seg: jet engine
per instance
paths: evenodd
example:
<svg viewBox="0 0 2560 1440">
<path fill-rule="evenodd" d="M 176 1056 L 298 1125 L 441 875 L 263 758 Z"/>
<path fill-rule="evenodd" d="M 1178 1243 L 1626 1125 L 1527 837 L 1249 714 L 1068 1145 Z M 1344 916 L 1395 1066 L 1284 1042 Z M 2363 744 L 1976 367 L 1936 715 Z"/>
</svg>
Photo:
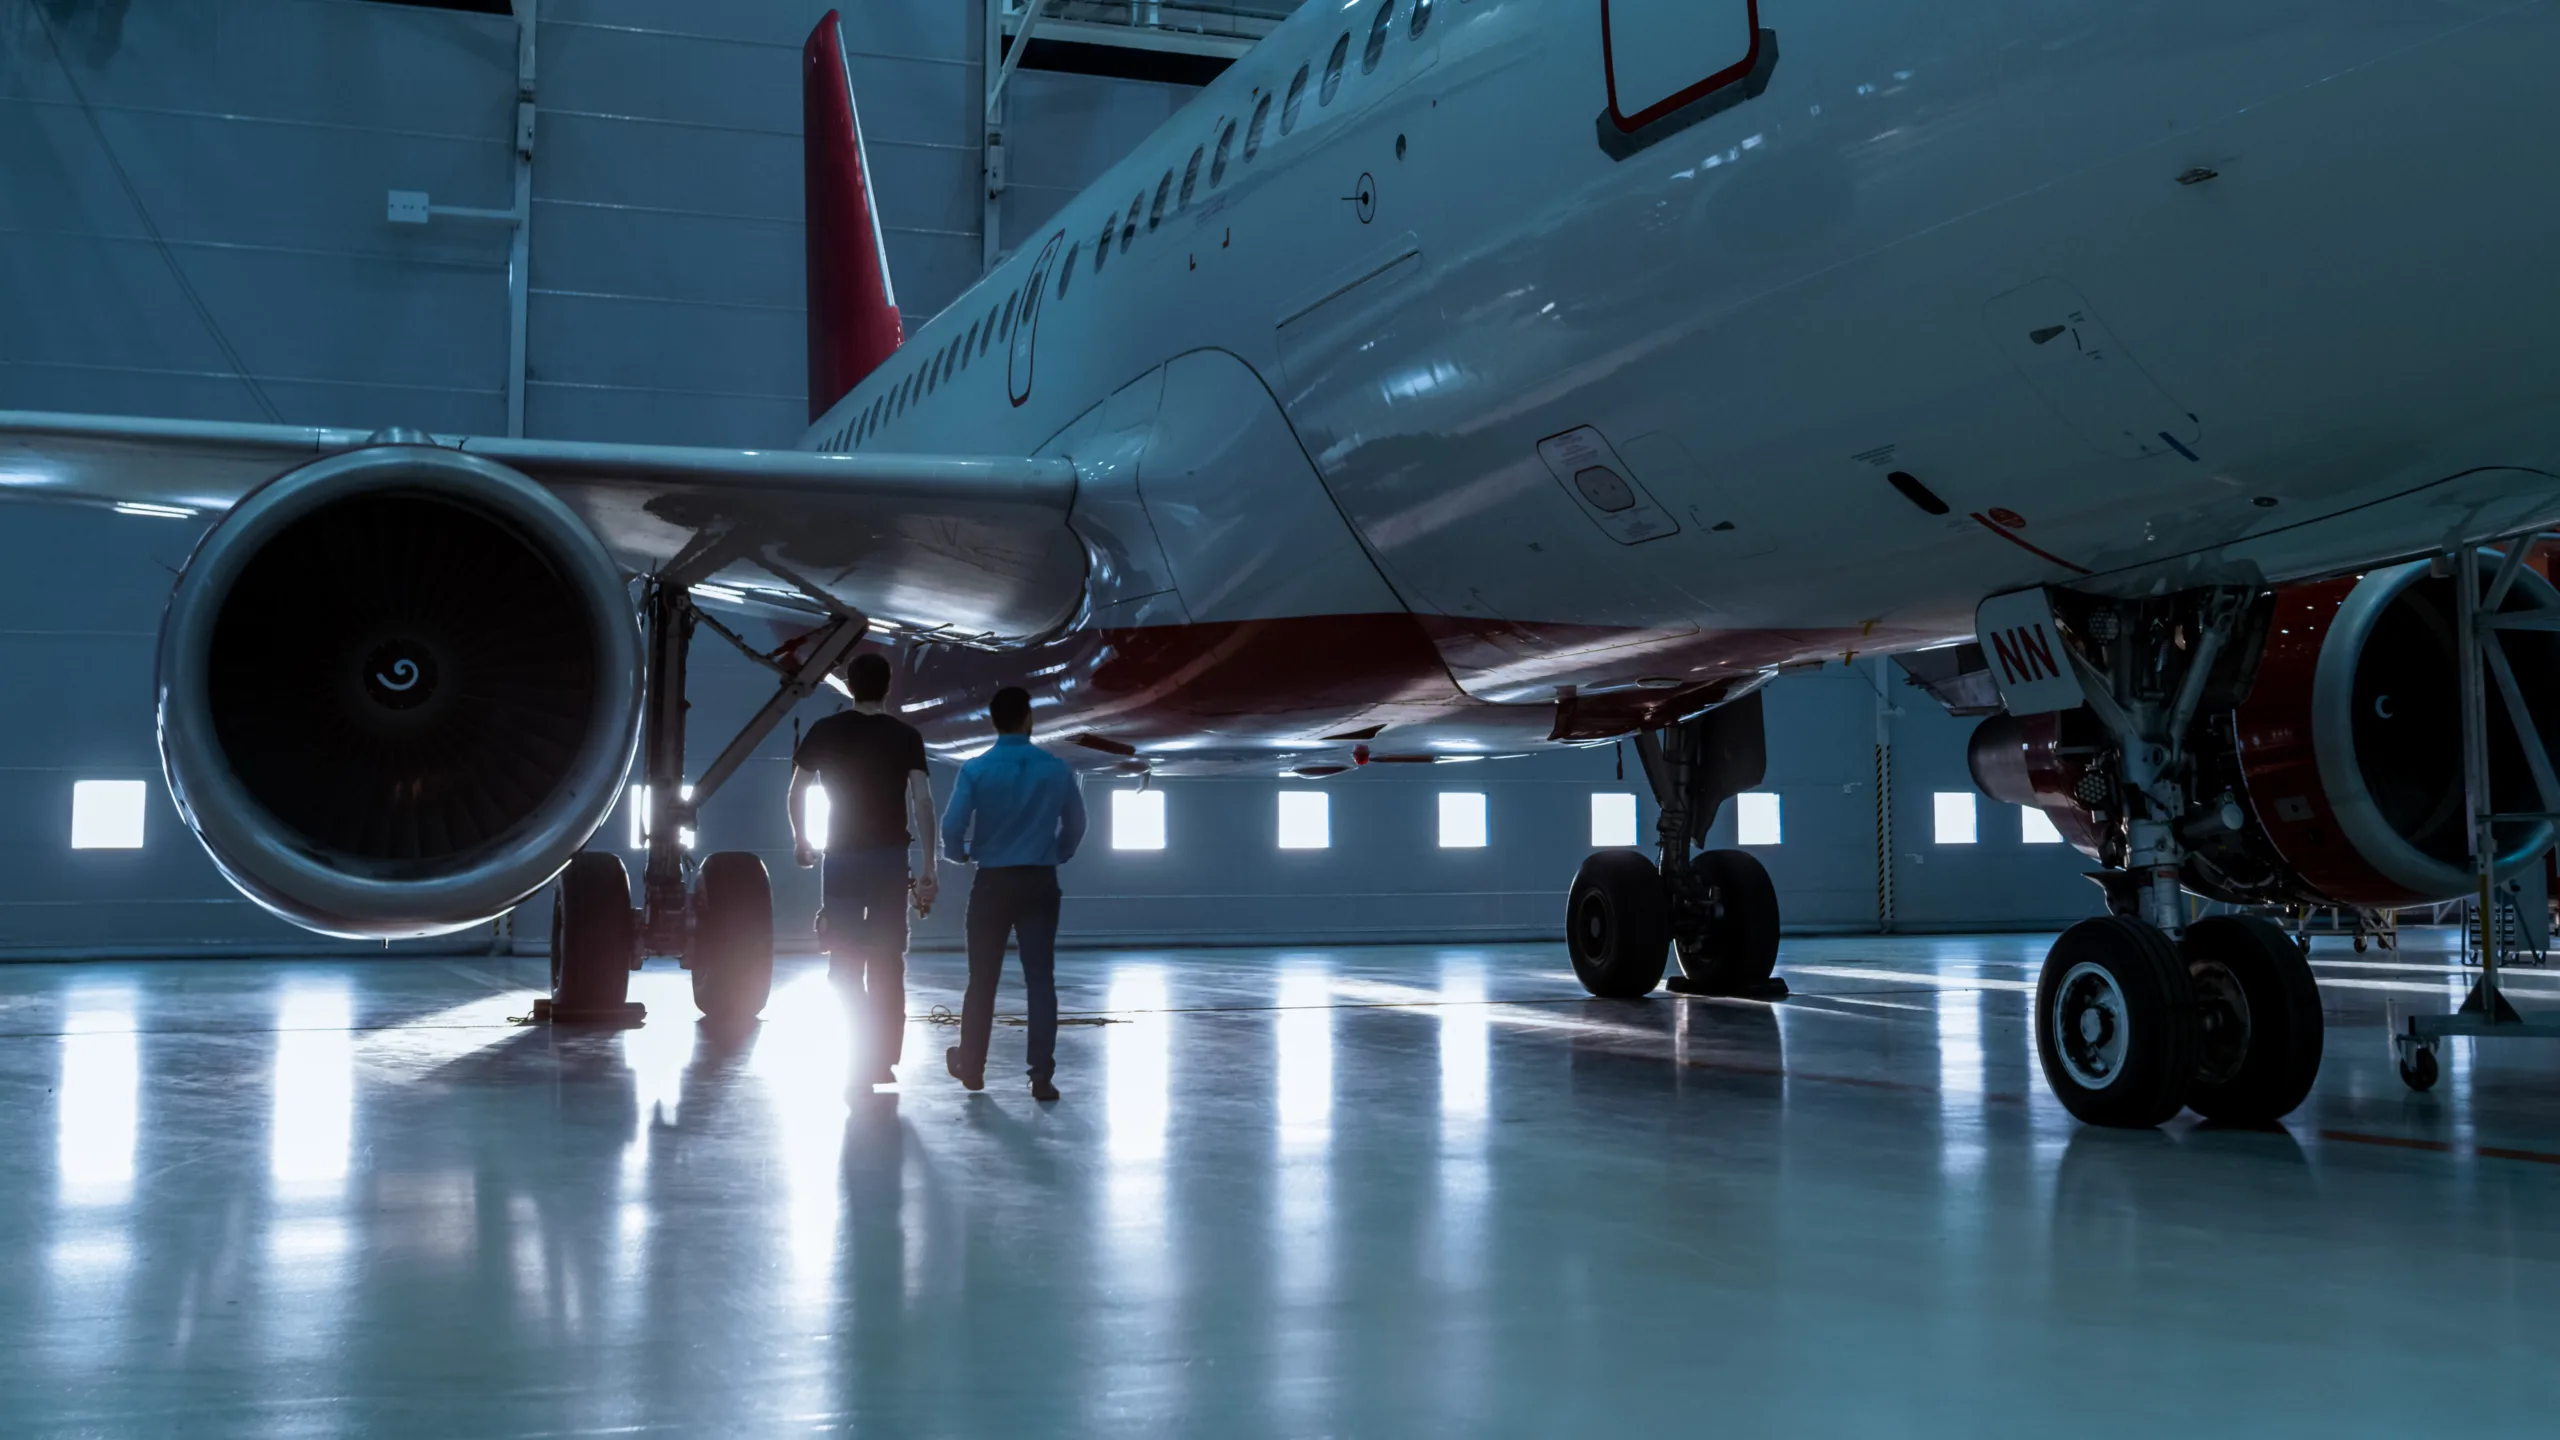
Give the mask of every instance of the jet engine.
<svg viewBox="0 0 2560 1440">
<path fill-rule="evenodd" d="M 423 444 L 387 443 L 337 454 L 284 474 L 251 494 L 203 538 L 180 577 L 163 621 L 158 658 L 158 731 L 165 772 L 181 814 L 227 876 L 261 904 L 303 927 L 340 936 L 401 939 L 459 930 L 499 915 L 554 877 L 610 813 L 636 744 L 641 686 L 639 629 L 623 575 L 584 521 L 521 473 L 477 456 Z"/>
<path fill-rule="evenodd" d="M 2182 879 L 2195 892 L 2236 903 L 2407 906 L 2469 894 L 2455 583 L 2414 562 L 2334 580 L 2281 588 L 2262 598 L 2252 621 L 2255 664 L 2226 704 L 2206 710 L 2187 745 L 2195 761 L 2194 803 L 2178 827 L 2190 853 Z M 2124 860 L 2126 804 L 2113 779 L 2112 738 L 2086 708 L 2042 716 L 1990 718 L 1974 734 L 1970 757 L 1976 783 L 1994 799 L 2044 808 L 2068 841 L 2111 866 Z M 2548 754 L 2560 755 L 2560 633 L 2508 629 L 2501 637 L 2518 688 Z M 2492 681 L 2488 703 L 2491 795 L 2501 813 L 2542 811 L 2519 733 Z M 2553 843 L 2551 822 L 2502 821 L 2497 830 L 2501 873 L 2536 862 Z M 2560 604 L 2560 592 L 2530 569 L 2519 576 L 2502 609 Z"/>
</svg>

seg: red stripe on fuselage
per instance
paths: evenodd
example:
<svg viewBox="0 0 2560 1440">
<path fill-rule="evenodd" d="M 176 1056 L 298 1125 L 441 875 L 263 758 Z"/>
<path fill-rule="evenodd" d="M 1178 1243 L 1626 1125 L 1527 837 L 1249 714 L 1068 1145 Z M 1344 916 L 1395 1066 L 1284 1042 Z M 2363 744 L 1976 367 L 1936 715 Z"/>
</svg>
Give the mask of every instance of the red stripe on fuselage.
<svg viewBox="0 0 2560 1440">
<path fill-rule="evenodd" d="M 939 750 L 971 750 L 986 742 L 985 706 L 997 687 L 1020 684 L 1034 695 L 1036 725 L 1047 735 L 1091 734 L 1129 746 L 1160 767 L 1194 757 L 1230 762 L 1349 750 L 1322 737 L 1376 726 L 1399 751 L 1427 750 L 1438 743 L 1512 751 L 1556 739 L 1606 738 L 1690 712 L 1772 665 L 1888 639 L 1858 630 L 1734 630 L 1673 635 L 1631 628 L 1507 624 L 1454 617 L 1385 613 L 1091 630 L 1020 650 L 990 651 L 923 643 L 888 652 L 899 668 L 892 704 Z M 1519 703 L 1495 704 L 1467 694 L 1451 678 L 1452 645 L 1472 656 L 1556 641 L 1568 629 L 1583 642 L 1582 682 L 1623 686 L 1573 697 L 1558 714 L 1562 684 Z M 1635 689 L 1638 675 L 1672 677 L 1669 687 Z"/>
</svg>

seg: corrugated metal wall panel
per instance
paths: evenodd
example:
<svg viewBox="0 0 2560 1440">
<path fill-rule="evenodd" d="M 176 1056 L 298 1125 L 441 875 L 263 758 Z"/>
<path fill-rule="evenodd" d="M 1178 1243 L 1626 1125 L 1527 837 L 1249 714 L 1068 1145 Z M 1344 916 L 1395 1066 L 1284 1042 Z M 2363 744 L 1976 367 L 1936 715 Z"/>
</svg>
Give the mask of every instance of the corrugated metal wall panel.
<svg viewBox="0 0 2560 1440">
<path fill-rule="evenodd" d="M 423 188 L 441 203 L 503 208 L 510 200 L 515 28 L 505 19 L 342 0 L 134 0 L 130 6 L 45 7 L 68 62 L 59 66 L 32 5 L 0 9 L 0 407 L 258 419 L 262 408 L 230 366 L 236 353 L 280 416 L 298 422 L 496 432 L 504 425 L 507 227 L 479 222 L 387 223 L 385 191 Z M 547 0 L 542 31 L 527 415 L 530 433 L 664 442 L 774 444 L 804 426 L 798 48 L 824 0 Z M 82 509 L 0 508 L 0 855 L 0 951 L 288 949 L 319 944 L 235 895 L 181 828 L 157 772 L 149 691 L 158 614 L 198 527 Z M 1603 752 L 1336 781 L 1334 850 L 1281 856 L 1271 848 L 1276 777 L 1166 783 L 1174 848 L 1157 854 L 1109 849 L 1106 786 L 1094 786 L 1097 835 L 1070 878 L 1072 934 L 1205 940 L 1323 934 L 1442 939 L 1549 931 L 1587 836 L 1589 793 L 1624 788 Z M 966 0 L 877 0 L 848 8 L 848 32 L 900 300 L 920 322 L 979 273 L 979 6 Z M 1861 677 L 1793 679 L 1771 691 L 1773 785 L 1786 796 L 1789 843 L 1767 856 L 1797 923 L 1857 925 L 1873 918 L 1871 692 Z M 1931 788 L 1963 788 L 1962 726 L 1918 702 L 1899 724 L 1905 913 L 1973 923 L 2033 923 L 2088 911 L 2076 855 L 2017 847 L 2014 822 L 1985 807 L 1984 843 L 1961 855 L 1923 845 Z M 1014 79 L 1005 241 L 1016 245 L 1189 97 L 1181 87 L 1027 72 Z M 815 878 L 790 866 L 780 812 L 788 735 L 773 739 L 703 817 L 704 846 L 759 849 L 775 870 L 785 944 L 805 943 Z M 79 777 L 150 781 L 149 846 L 136 853 L 69 851 L 69 787 Z M 764 696 L 762 675 L 715 643 L 696 658 L 695 760 L 703 763 Z M 1436 790 L 1482 788 L 1491 798 L 1492 850 L 1442 853 L 1430 832 Z M 947 943 L 962 909 L 955 894 L 920 933 Z M 166 258 L 128 198 L 128 180 L 167 244 Z M 598 843 L 620 844 L 628 825 L 615 815 Z"/>
</svg>

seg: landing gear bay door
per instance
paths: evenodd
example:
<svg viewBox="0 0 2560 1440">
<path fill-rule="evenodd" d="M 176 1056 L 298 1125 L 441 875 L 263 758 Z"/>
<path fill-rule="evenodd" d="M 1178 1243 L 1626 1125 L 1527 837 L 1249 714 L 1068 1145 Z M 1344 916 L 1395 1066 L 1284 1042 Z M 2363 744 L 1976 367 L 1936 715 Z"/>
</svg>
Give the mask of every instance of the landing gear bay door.
<svg viewBox="0 0 2560 1440">
<path fill-rule="evenodd" d="M 2008 713 L 2017 717 L 2069 710 L 2084 703 L 2085 697 L 2054 616 L 2048 591 L 2038 588 L 1993 596 L 1982 601 L 1977 610 L 1977 637 Z"/>
</svg>

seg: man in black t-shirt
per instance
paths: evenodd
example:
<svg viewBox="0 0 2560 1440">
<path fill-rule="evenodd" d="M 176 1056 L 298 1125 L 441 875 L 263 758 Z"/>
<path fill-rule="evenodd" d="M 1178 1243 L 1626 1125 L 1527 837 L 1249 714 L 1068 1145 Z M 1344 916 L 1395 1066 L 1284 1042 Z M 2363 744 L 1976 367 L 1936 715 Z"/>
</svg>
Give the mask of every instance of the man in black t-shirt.
<svg viewBox="0 0 2560 1440">
<path fill-rule="evenodd" d="M 788 807 L 799 865 L 812 866 L 824 848 L 820 941 L 830 955 L 830 977 L 844 989 L 854 1017 L 856 1088 L 894 1081 L 905 1030 L 904 971 L 910 892 L 919 914 L 929 912 L 938 891 L 936 815 L 921 734 L 885 711 L 892 669 L 882 654 L 864 652 L 846 668 L 853 709 L 820 720 L 806 733 L 795 756 Z M 829 801 L 826 835 L 812 837 L 806 824 L 806 796 L 812 786 L 822 787 Z M 922 868 L 910 874 L 909 845 L 921 836 Z"/>
</svg>

